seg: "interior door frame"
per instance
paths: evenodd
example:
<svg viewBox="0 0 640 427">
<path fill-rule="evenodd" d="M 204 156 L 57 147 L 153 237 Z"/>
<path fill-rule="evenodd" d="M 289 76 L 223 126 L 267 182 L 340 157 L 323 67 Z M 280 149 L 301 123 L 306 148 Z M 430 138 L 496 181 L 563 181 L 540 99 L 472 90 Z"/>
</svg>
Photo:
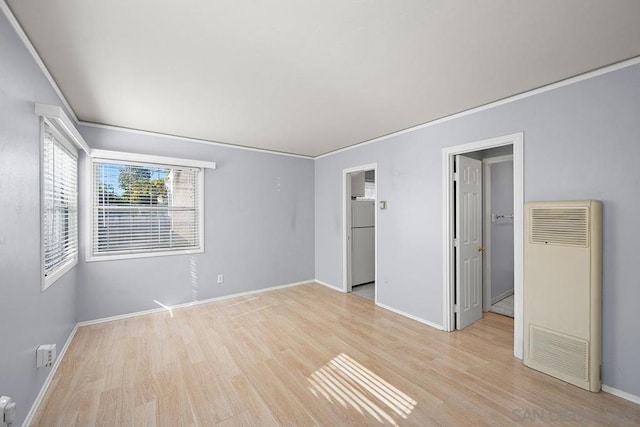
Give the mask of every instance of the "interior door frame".
<svg viewBox="0 0 640 427">
<path fill-rule="evenodd" d="M 375 175 L 375 193 L 374 230 L 374 265 L 375 269 L 374 274 L 375 285 L 374 287 L 376 305 L 378 301 L 378 293 L 377 291 L 378 279 L 378 199 L 377 195 L 378 185 L 377 162 L 363 165 L 350 168 L 344 169 L 342 174 L 343 202 L 343 219 L 342 223 L 343 253 L 343 282 L 342 291 L 346 293 L 351 292 L 352 288 L 350 273 L 351 254 L 349 250 L 349 235 L 351 227 L 351 218 L 350 214 L 351 200 L 351 182 L 348 178 L 350 173 L 373 170 Z"/>
<path fill-rule="evenodd" d="M 507 162 L 513 162 L 513 155 L 511 154 L 482 159 L 483 167 L 483 209 L 484 213 L 483 224 L 483 245 L 485 248 L 483 262 L 483 312 L 489 311 L 492 304 L 491 290 L 492 284 L 491 258 L 492 254 L 491 237 L 491 216 L 492 212 L 491 201 L 491 167 L 496 164 Z"/>
<path fill-rule="evenodd" d="M 443 331 L 453 331 L 455 325 L 454 298 L 455 294 L 454 251 L 454 208 L 453 163 L 455 155 L 461 154 L 508 145 L 513 145 L 514 195 L 514 356 L 522 360 L 523 354 L 523 247 L 524 226 L 523 222 L 524 200 L 524 134 L 522 132 L 450 147 L 442 148 L 443 214 Z"/>
</svg>

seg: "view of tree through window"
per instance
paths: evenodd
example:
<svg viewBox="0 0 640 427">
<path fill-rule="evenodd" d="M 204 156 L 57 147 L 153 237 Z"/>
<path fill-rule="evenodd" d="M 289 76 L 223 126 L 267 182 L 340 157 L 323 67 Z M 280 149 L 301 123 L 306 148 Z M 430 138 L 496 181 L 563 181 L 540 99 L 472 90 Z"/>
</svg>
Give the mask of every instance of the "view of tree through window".
<svg viewBox="0 0 640 427">
<path fill-rule="evenodd" d="M 110 162 L 94 162 L 95 186 L 94 191 L 93 236 L 93 255 L 192 249 L 199 247 L 198 174 L 202 172 L 198 169 L 183 168 L 168 166 L 150 166 Z"/>
<path fill-rule="evenodd" d="M 159 205 L 167 203 L 167 179 L 169 171 L 165 169 L 115 164 L 102 164 L 101 173 L 104 182 L 99 184 L 99 194 L 103 202 L 107 202 L 110 204 L 129 204 L 152 205 Z"/>
</svg>

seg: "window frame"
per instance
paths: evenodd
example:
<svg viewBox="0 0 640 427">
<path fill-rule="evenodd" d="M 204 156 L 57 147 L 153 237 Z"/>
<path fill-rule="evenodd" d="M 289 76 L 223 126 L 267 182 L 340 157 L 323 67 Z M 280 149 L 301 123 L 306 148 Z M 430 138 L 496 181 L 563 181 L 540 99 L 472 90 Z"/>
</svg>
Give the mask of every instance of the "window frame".
<svg viewBox="0 0 640 427">
<path fill-rule="evenodd" d="M 79 153 L 77 148 L 66 136 L 61 133 L 55 125 L 52 120 L 45 116 L 41 116 L 40 123 L 40 162 L 39 166 L 40 172 L 40 261 L 41 291 L 43 292 L 64 275 L 78 264 L 80 239 L 79 234 L 79 210 L 80 206 L 79 199 L 79 176 L 80 172 L 79 161 Z M 76 249 L 67 260 L 57 267 L 48 276 L 45 267 L 45 187 L 44 154 L 45 132 L 45 125 L 49 127 L 49 132 L 56 138 L 58 142 L 75 155 L 76 165 L 75 200 L 76 207 L 75 216 L 75 238 Z"/>
<path fill-rule="evenodd" d="M 85 177 L 88 177 L 87 182 L 88 188 L 86 192 L 87 197 L 85 201 L 86 211 L 85 221 L 87 237 L 86 254 L 86 262 L 92 262 L 133 259 L 202 253 L 205 249 L 204 228 L 204 217 L 205 195 L 204 186 L 206 169 L 216 169 L 216 164 L 211 162 L 178 158 L 101 150 L 92 150 L 92 155 L 86 165 Z M 198 247 L 174 250 L 154 250 L 146 252 L 124 253 L 101 255 L 94 255 L 93 250 L 95 238 L 94 233 L 94 208 L 96 178 L 94 164 L 105 163 L 118 163 L 141 166 L 158 167 L 194 168 L 199 169 L 197 180 L 198 189 L 197 193 L 198 197 L 197 206 L 199 214 Z"/>
</svg>

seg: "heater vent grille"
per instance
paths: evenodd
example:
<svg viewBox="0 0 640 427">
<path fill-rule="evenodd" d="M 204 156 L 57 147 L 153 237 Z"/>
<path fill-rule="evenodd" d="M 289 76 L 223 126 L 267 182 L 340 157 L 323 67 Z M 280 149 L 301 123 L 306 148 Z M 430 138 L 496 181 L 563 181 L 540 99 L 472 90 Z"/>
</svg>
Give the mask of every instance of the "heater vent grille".
<svg viewBox="0 0 640 427">
<path fill-rule="evenodd" d="M 543 329 L 532 325 L 530 341 L 531 349 L 531 359 L 541 365 L 558 372 L 583 381 L 589 381 L 589 345 L 588 341 L 569 336 L 553 331 Z"/>
<path fill-rule="evenodd" d="M 571 208 L 565 207 L 549 207 L 545 208 L 531 208 L 531 226 L 530 235 L 531 243 L 542 244 L 562 245 L 584 247 L 589 247 L 589 212 L 588 208 L 582 207 Z"/>
</svg>

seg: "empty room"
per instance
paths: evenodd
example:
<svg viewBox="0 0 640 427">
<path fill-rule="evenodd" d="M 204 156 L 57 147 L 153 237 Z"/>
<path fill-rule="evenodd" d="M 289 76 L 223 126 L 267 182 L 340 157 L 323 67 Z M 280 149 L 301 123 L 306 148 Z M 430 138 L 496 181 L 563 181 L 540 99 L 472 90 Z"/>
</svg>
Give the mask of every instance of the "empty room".
<svg viewBox="0 0 640 427">
<path fill-rule="evenodd" d="M 350 425 L 640 425 L 640 329 L 630 313 L 640 300 L 639 255 L 629 245 L 639 237 L 640 139 L 640 4 L 637 0 L 345 1 L 201 2 L 0 0 L 0 426 L 183 425 L 205 426 Z"/>
</svg>

